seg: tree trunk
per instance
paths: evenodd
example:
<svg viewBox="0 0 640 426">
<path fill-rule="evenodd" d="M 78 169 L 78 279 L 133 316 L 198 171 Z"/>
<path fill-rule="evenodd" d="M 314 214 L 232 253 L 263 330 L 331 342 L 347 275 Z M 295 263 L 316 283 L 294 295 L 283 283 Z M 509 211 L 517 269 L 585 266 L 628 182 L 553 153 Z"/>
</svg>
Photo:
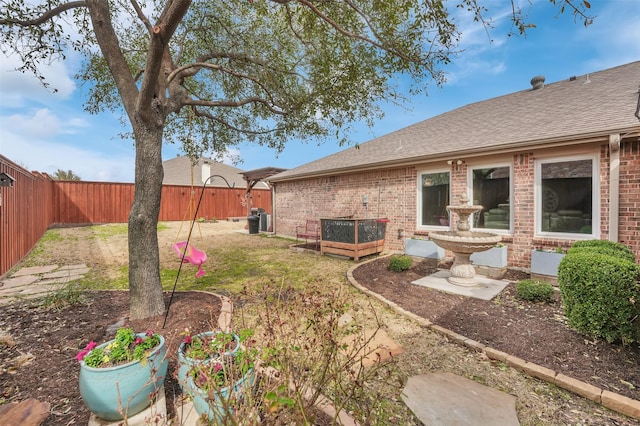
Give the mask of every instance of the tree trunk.
<svg viewBox="0 0 640 426">
<path fill-rule="evenodd" d="M 134 128 L 136 152 L 135 169 L 135 193 L 129 216 L 128 236 L 129 264 L 130 319 L 141 319 L 164 314 L 165 308 L 159 270 L 160 266 L 157 227 L 160 208 L 163 174 L 161 149 L 162 145 L 163 125 L 143 124 L 139 116 L 137 122 L 133 124 Z"/>
</svg>

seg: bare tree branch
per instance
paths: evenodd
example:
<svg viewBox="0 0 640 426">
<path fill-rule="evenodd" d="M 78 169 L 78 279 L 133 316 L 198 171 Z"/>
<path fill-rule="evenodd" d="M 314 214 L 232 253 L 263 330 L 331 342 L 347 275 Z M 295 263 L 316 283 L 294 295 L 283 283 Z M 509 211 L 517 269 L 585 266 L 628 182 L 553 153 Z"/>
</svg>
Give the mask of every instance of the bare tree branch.
<svg viewBox="0 0 640 426">
<path fill-rule="evenodd" d="M 240 100 L 231 101 L 233 100 L 221 100 L 217 101 L 211 100 L 206 100 L 188 99 L 182 102 L 184 105 L 214 107 L 237 107 L 244 106 L 248 104 L 257 103 L 265 106 L 273 113 L 279 115 L 286 115 L 286 111 L 274 108 L 270 102 L 257 96 L 253 96 Z"/>
<path fill-rule="evenodd" d="M 138 18 L 145 26 L 149 32 L 152 32 L 152 26 L 150 22 L 146 16 L 143 12 L 142 9 L 136 0 L 130 0 L 131 3 L 133 7 L 137 14 Z"/>
<path fill-rule="evenodd" d="M 384 51 L 391 53 L 408 62 L 417 63 L 422 62 L 418 59 L 409 57 L 401 52 L 390 48 L 372 39 L 359 34 L 356 34 L 346 30 L 336 22 L 320 11 L 311 1 L 305 0 L 299 0 L 300 3 L 306 6 L 310 9 L 322 20 L 331 26 L 339 33 L 349 38 L 362 41 L 367 43 Z M 364 15 L 350 2 L 345 2 L 357 13 L 361 16 Z M 285 0 L 276 0 L 277 3 L 289 3 Z M 369 27 L 373 33 L 374 29 Z"/>
<path fill-rule="evenodd" d="M 243 129 L 233 125 L 229 122 L 211 114 L 211 113 L 193 108 L 194 113 L 199 117 L 203 117 L 209 120 L 220 124 L 239 133 L 242 133 L 248 135 L 266 135 L 274 132 L 275 131 L 282 131 L 285 129 L 281 127 L 270 128 L 262 131 L 258 131 Z"/>
<path fill-rule="evenodd" d="M 6 18 L 0 19 L 0 25 L 16 25 L 24 27 L 35 26 L 40 25 L 65 12 L 66 11 L 77 8 L 86 7 L 88 3 L 85 1 L 75 1 L 73 2 L 65 3 L 46 11 L 41 15 L 33 19 L 25 20 L 14 18 Z"/>
</svg>

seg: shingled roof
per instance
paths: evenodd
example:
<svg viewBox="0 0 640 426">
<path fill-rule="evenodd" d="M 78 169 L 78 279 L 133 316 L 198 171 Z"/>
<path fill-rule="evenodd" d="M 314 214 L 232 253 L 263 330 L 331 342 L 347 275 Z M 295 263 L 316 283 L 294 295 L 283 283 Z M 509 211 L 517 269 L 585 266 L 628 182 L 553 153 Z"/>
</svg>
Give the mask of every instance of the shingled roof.
<svg viewBox="0 0 640 426">
<path fill-rule="evenodd" d="M 634 115 L 638 109 L 640 81 L 640 60 L 629 64 L 545 85 L 537 89 L 533 88 L 467 105 L 412 125 L 359 145 L 289 170 L 271 177 L 273 182 L 385 167 L 396 167 L 463 155 L 469 156 L 519 150 L 553 145 L 558 146 L 598 139 L 607 140 L 610 133 L 640 133 L 640 120 Z"/>
<path fill-rule="evenodd" d="M 226 180 L 216 178 L 209 180 L 207 187 L 227 187 L 227 183 L 236 188 L 245 188 L 246 184 L 242 176 L 243 170 L 217 161 L 211 158 L 202 158 L 198 159 L 193 167 L 193 182 L 191 177 L 192 160 L 187 156 L 179 156 L 163 162 L 164 175 L 163 184 L 182 185 L 192 185 L 199 187 L 203 185 L 203 171 L 202 166 L 206 163 L 209 167 L 209 172 L 205 179 L 210 176 L 217 175 L 223 176 Z M 263 189 L 267 188 L 266 184 L 262 183 L 256 187 Z"/>
</svg>

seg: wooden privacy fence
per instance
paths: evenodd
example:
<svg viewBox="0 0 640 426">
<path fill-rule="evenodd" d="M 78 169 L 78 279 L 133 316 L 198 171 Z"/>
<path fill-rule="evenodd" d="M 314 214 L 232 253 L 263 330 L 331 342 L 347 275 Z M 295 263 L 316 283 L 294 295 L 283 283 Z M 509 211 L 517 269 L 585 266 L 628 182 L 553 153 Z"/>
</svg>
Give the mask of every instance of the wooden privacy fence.
<svg viewBox="0 0 640 426">
<path fill-rule="evenodd" d="M 71 181 L 55 181 L 45 174 L 31 173 L 0 155 L 0 173 L 5 173 L 16 179 L 11 187 L 0 187 L 0 277 L 7 272 L 27 254 L 51 225 L 111 223 L 124 223 L 128 221 L 128 216 L 134 193 L 134 185 L 130 183 L 114 183 Z M 166 185 L 162 189 L 161 207 L 159 217 L 160 221 L 192 220 L 201 194 L 203 198 L 196 218 L 223 219 L 231 217 L 246 217 L 248 213 L 246 188 L 236 188 L 206 187 L 202 195 L 202 187 Z M 264 209 L 269 214 L 272 210 L 271 191 L 253 188 L 249 194 L 249 207 Z"/>
<path fill-rule="evenodd" d="M 0 172 L 10 176 L 15 180 L 12 186 L 0 186 L 0 277 L 6 272 L 31 250 L 52 222 L 54 211 L 53 197 L 55 184 L 48 176 L 29 172 L 0 154 Z"/>
<path fill-rule="evenodd" d="M 118 223 L 126 223 L 134 194 L 134 185 L 129 183 L 112 183 L 69 181 L 54 181 L 55 190 L 54 203 L 56 207 L 53 224 Z M 246 196 L 246 188 L 236 188 L 206 187 L 197 214 L 198 218 L 214 219 L 225 219 L 229 217 L 247 217 Z M 202 191 L 202 187 L 163 185 L 159 217 L 160 221 L 192 220 Z M 270 190 L 253 189 L 250 193 L 252 207 L 271 212 L 271 194 Z"/>
</svg>

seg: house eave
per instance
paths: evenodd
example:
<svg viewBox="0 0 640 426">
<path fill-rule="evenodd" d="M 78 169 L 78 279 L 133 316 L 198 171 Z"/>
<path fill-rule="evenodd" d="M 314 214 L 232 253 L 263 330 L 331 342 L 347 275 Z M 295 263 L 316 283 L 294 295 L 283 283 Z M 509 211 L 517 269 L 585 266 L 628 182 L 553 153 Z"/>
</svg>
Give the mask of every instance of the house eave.
<svg viewBox="0 0 640 426">
<path fill-rule="evenodd" d="M 640 137 L 640 125 L 630 127 L 589 134 L 576 135 L 569 139 L 565 137 L 552 138 L 539 140 L 529 140 L 465 150 L 463 154 L 464 159 L 490 155 L 495 153 L 503 154 L 533 150 L 568 147 L 582 145 L 608 143 L 610 134 L 621 134 L 624 139 Z M 435 163 L 448 160 L 454 157 L 461 157 L 461 152 L 457 150 L 451 150 L 433 155 L 424 155 L 388 161 L 370 163 L 359 165 L 333 168 L 326 170 L 307 172 L 269 180 L 274 183 L 281 182 L 294 181 L 304 179 L 333 176 L 348 173 L 355 173 L 383 169 L 413 166 L 419 164 Z"/>
</svg>

